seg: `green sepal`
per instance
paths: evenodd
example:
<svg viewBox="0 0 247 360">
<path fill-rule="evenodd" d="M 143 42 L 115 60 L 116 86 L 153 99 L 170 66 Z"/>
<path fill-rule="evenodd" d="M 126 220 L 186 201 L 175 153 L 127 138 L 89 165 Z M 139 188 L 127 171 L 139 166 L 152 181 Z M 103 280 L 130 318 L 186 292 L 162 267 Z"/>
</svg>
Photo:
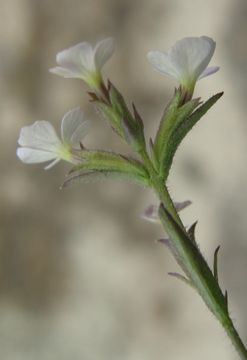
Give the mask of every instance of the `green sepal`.
<svg viewBox="0 0 247 360">
<path fill-rule="evenodd" d="M 166 109 L 160 123 L 159 129 L 156 135 L 154 146 L 154 151 L 155 149 L 156 156 L 162 164 L 162 159 L 164 156 L 165 151 L 166 153 L 166 148 L 172 133 L 184 120 L 187 117 L 192 113 L 199 104 L 200 99 L 198 98 L 187 101 L 185 104 L 181 105 L 181 92 L 177 89 L 172 100 Z"/>
<path fill-rule="evenodd" d="M 133 116 L 127 106 L 123 97 L 113 84 L 109 83 L 107 91 L 108 98 L 107 102 L 101 99 L 93 99 L 97 109 L 103 114 L 107 121 L 109 121 L 113 130 L 129 144 L 134 150 L 138 152 L 145 148 L 145 142 L 143 122 L 133 103 Z"/>
<path fill-rule="evenodd" d="M 141 129 L 137 123 L 130 122 L 128 118 L 123 117 L 122 120 L 122 127 L 124 135 L 124 137 L 126 141 L 131 147 L 135 152 L 139 152 L 144 149 L 145 149 L 145 140 L 144 136 L 143 129 Z"/>
<path fill-rule="evenodd" d="M 112 83 L 110 83 L 109 86 L 109 96 L 112 107 L 117 114 L 119 114 L 120 119 L 123 118 L 128 118 L 130 122 L 135 122 L 132 120 L 132 116 L 128 108 L 122 95 Z"/>
<path fill-rule="evenodd" d="M 159 126 L 158 131 L 157 131 L 154 143 L 154 150 L 158 157 L 160 153 L 163 146 L 164 136 L 165 138 L 165 133 L 169 131 L 171 125 L 174 121 L 176 119 L 177 113 L 181 100 L 181 96 L 180 92 L 176 89 L 174 95 L 172 99 L 166 107 L 162 116 Z"/>
<path fill-rule="evenodd" d="M 173 158 L 177 149 L 181 142 L 187 134 L 193 127 L 206 113 L 217 101 L 223 94 L 223 92 L 220 92 L 209 99 L 204 103 L 190 115 L 186 117 L 181 121 L 177 122 L 177 126 L 172 132 L 167 143 L 166 148 L 160 161 L 161 174 L 165 181 L 169 173 L 170 167 L 171 167 Z"/>
<path fill-rule="evenodd" d="M 112 128 L 120 137 L 124 138 L 124 133 L 122 128 L 120 115 L 115 110 L 112 106 L 104 102 L 100 101 L 94 101 L 94 103 L 96 106 L 96 107 L 104 117 L 110 124 Z"/>
<path fill-rule="evenodd" d="M 109 94 L 110 102 L 114 111 L 117 116 L 119 122 L 119 126 L 124 137 L 127 143 L 137 152 L 144 148 L 145 148 L 145 143 L 143 122 L 141 117 L 137 111 L 135 106 L 133 103 L 133 116 L 127 106 L 122 94 L 118 91 L 114 85 L 110 83 L 109 86 Z"/>
<path fill-rule="evenodd" d="M 142 163 L 135 159 L 118 154 L 106 151 L 82 150 L 80 153 L 81 162 L 78 166 L 73 167 L 68 178 L 66 179 L 65 183 L 72 182 L 76 179 L 81 179 L 81 181 L 88 182 L 91 180 L 96 181 L 98 176 L 100 181 L 103 178 L 111 178 L 128 179 L 136 182 L 141 184 L 145 186 L 149 186 L 149 176 L 147 171 Z"/>
<path fill-rule="evenodd" d="M 159 168 L 159 162 L 154 148 L 154 144 L 152 138 L 150 138 L 149 141 L 150 156 L 154 167 L 157 172 L 158 172 Z"/>
<path fill-rule="evenodd" d="M 228 312 L 226 299 L 222 292 L 218 283 L 208 265 L 194 241 L 192 241 L 184 229 L 180 226 L 166 209 L 162 203 L 159 209 L 159 216 L 165 230 L 169 237 L 166 241 L 166 243 L 174 256 L 177 262 L 199 293 L 208 307 L 216 316 L 221 318 L 227 317 Z"/>
<path fill-rule="evenodd" d="M 70 186 L 76 184 L 81 183 L 85 184 L 90 183 L 94 183 L 99 181 L 108 180 L 120 180 L 129 181 L 141 186 L 145 187 L 149 187 L 150 186 L 149 181 L 145 178 L 138 175 L 134 175 L 126 172 L 116 171 L 104 171 L 102 170 L 98 171 L 84 170 L 86 171 L 82 170 L 73 173 L 67 176 L 64 182 L 61 187 L 62 188 Z"/>
</svg>

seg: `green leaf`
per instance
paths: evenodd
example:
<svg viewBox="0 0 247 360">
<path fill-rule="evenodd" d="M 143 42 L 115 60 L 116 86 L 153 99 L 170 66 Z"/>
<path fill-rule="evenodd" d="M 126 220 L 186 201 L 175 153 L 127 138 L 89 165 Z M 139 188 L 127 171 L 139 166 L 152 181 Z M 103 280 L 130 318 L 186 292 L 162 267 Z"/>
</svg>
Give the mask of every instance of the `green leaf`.
<svg viewBox="0 0 247 360">
<path fill-rule="evenodd" d="M 195 222 L 191 225 L 187 231 L 187 233 L 189 237 L 192 241 L 196 243 L 195 238 L 195 230 L 197 223 L 197 221 Z"/>
<path fill-rule="evenodd" d="M 159 215 L 165 230 L 169 237 L 166 241 L 167 246 L 169 247 L 176 260 L 203 299 L 210 310 L 214 313 L 216 317 L 223 316 L 227 313 L 227 307 L 225 297 L 220 288 L 218 283 L 196 244 L 189 237 L 185 230 L 180 226 L 166 209 L 162 203 L 159 210 Z"/>
<path fill-rule="evenodd" d="M 83 162 L 72 169 L 79 170 L 83 169 L 98 170 L 107 170 L 132 172 L 139 175 L 144 176 L 144 177 L 149 175 L 144 165 L 139 161 L 133 158 L 107 151 L 87 150 L 83 150 L 80 152 L 80 156 Z"/>
<path fill-rule="evenodd" d="M 131 114 L 121 93 L 110 83 L 109 97 L 110 95 L 110 101 L 115 112 L 119 117 L 119 125 L 121 129 L 125 139 L 128 144 L 137 152 L 144 148 L 145 148 L 145 141 L 143 127 L 143 122 L 141 117 L 137 111 L 135 106 L 133 103 L 133 115 Z"/>
<path fill-rule="evenodd" d="M 130 112 L 123 97 L 113 84 L 109 83 L 109 88 L 108 92 L 109 96 L 109 103 L 103 101 L 99 101 L 95 100 L 94 102 L 99 110 L 103 113 L 104 117 L 109 121 L 112 127 L 133 149 L 138 152 L 145 147 L 145 140 L 143 128 L 143 122 L 139 114 L 136 109 L 133 103 L 133 116 Z"/>
<path fill-rule="evenodd" d="M 174 272 L 168 272 L 168 276 L 169 275 L 178 279 L 182 281 L 188 285 L 192 286 L 193 288 L 193 285 L 190 280 L 189 280 L 184 276 L 178 273 Z"/>
<path fill-rule="evenodd" d="M 109 92 L 110 100 L 112 106 L 115 112 L 118 113 L 120 118 L 128 118 L 130 122 L 134 122 L 133 118 L 128 108 L 122 95 L 113 84 L 110 83 L 110 88 Z"/>
<path fill-rule="evenodd" d="M 120 137 L 124 138 L 124 135 L 121 123 L 121 118 L 119 114 L 115 110 L 112 106 L 104 102 L 99 101 L 95 101 L 96 108 L 110 124 L 112 128 Z"/>
<path fill-rule="evenodd" d="M 165 111 L 160 123 L 159 129 L 156 136 L 154 147 L 155 152 L 156 156 L 160 161 L 160 165 L 162 166 L 162 160 L 165 155 L 167 146 L 174 130 L 192 113 L 199 104 L 200 98 L 193 99 L 189 101 L 182 105 L 180 104 L 181 100 L 181 94 L 178 89 L 175 93 L 174 97 L 169 105 Z"/>
<path fill-rule="evenodd" d="M 181 142 L 187 134 L 193 127 L 206 113 L 218 100 L 223 94 L 223 92 L 220 92 L 212 97 L 204 103 L 196 110 L 189 116 L 184 119 L 184 120 L 179 122 L 177 126 L 173 131 L 169 138 L 169 142 L 167 143 L 166 150 L 163 154 L 163 156 L 160 160 L 161 169 L 161 173 L 165 180 L 169 174 L 170 166 L 171 168 L 173 158 L 177 149 Z"/>
<path fill-rule="evenodd" d="M 150 186 L 148 179 L 136 174 L 118 171 L 112 171 L 114 170 L 109 171 L 103 170 L 96 171 L 92 170 L 85 171 L 87 170 L 82 170 L 80 171 L 76 171 L 70 174 L 65 180 L 62 186 L 60 187 L 68 187 L 68 186 L 80 183 L 92 183 L 104 180 L 127 180 L 135 183 L 142 186 L 146 187 Z"/>
<path fill-rule="evenodd" d="M 70 177 L 66 181 L 66 183 L 73 181 L 73 183 L 75 179 L 86 182 L 99 178 L 99 179 L 106 178 L 117 178 L 133 180 L 146 186 L 149 186 L 149 175 L 146 169 L 143 164 L 139 161 L 130 157 L 126 157 L 122 155 L 106 151 L 82 150 L 79 155 L 81 159 L 81 163 L 73 168 L 70 172 Z"/>
<path fill-rule="evenodd" d="M 165 134 L 169 132 L 172 125 L 177 116 L 177 112 L 181 101 L 181 95 L 180 93 L 176 88 L 174 96 L 171 101 L 166 107 L 163 115 L 160 122 L 159 128 L 156 135 L 154 143 L 154 150 L 158 158 L 161 151 L 163 145 Z"/>
<path fill-rule="evenodd" d="M 218 282 L 218 254 L 220 247 L 219 245 L 215 250 L 214 255 L 214 276 L 217 282 Z"/>
<path fill-rule="evenodd" d="M 135 152 L 139 152 L 144 149 L 145 149 L 146 145 L 145 144 L 145 140 L 143 130 L 142 128 L 139 128 L 138 123 L 134 124 L 132 123 L 134 122 L 130 122 L 128 118 L 123 117 L 122 120 L 122 127 L 124 135 L 124 137 L 126 141 L 132 148 Z"/>
</svg>

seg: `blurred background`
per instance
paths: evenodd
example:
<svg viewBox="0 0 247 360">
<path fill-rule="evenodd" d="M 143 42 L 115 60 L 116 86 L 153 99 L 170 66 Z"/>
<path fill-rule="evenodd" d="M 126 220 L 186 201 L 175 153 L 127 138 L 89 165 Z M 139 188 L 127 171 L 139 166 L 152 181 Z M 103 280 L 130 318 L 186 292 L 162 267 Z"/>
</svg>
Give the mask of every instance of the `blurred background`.
<svg viewBox="0 0 247 360">
<path fill-rule="evenodd" d="M 68 110 L 80 105 L 92 122 L 92 128 L 84 143 L 87 147 L 109 149 L 129 153 L 127 147 L 115 136 L 89 103 L 85 85 L 79 80 L 65 80 L 49 73 L 48 68 L 55 66 L 55 56 L 58 51 L 85 40 L 94 42 L 109 35 L 116 38 L 116 52 L 104 69 L 105 76 L 110 78 L 126 97 L 129 102 L 133 101 L 145 119 L 146 132 L 149 136 L 154 134 L 164 107 L 173 93 L 175 82 L 153 71 L 146 59 L 146 52 L 152 49 L 165 50 L 181 37 L 207 35 L 217 40 L 216 52 L 211 64 L 222 67 L 217 74 L 197 83 L 196 95 L 206 99 L 216 92 L 224 90 L 225 95 L 192 132 L 179 149 L 169 181 L 169 187 L 173 198 L 178 201 L 189 199 L 194 203 L 181 214 L 187 226 L 198 219 L 197 236 L 203 254 L 212 264 L 214 249 L 220 244 L 219 266 L 221 286 L 228 289 L 231 314 L 243 339 L 247 344 L 247 285 L 246 281 L 247 267 L 247 123 L 246 119 L 247 23 L 247 2 L 243 0 L 200 0 L 196 1 L 162 0 L 0 0 L 0 119 L 1 173 L 0 202 L 0 359 L 5 360 L 57 360 L 111 360 L 216 359 L 233 360 L 238 358 L 226 336 L 194 291 L 167 275 L 167 271 L 177 271 L 177 266 L 165 247 L 154 242 L 164 234 L 160 226 L 148 223 L 140 218 L 141 212 L 156 199 L 151 192 L 126 182 L 106 182 L 77 186 L 64 190 L 58 189 L 70 167 L 62 163 L 48 171 L 44 171 L 42 165 L 26 166 L 16 158 L 15 151 L 20 129 L 36 120 L 50 120 L 58 129 L 62 115 Z"/>
</svg>

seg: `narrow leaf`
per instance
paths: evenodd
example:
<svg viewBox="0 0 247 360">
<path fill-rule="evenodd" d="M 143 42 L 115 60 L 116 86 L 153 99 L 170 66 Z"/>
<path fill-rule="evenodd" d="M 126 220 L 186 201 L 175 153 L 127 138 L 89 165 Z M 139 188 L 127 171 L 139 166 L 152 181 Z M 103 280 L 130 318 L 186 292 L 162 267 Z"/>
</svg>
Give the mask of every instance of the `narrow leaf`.
<svg viewBox="0 0 247 360">
<path fill-rule="evenodd" d="M 178 279 L 182 281 L 188 285 L 193 287 L 193 285 L 189 279 L 188 279 L 184 276 L 178 273 L 174 272 L 168 272 L 169 275 Z"/>
<path fill-rule="evenodd" d="M 160 155 L 161 149 L 163 145 L 164 135 L 169 129 L 175 118 L 176 118 L 177 110 L 179 106 L 181 100 L 181 96 L 180 92 L 176 89 L 173 97 L 169 104 L 167 105 L 165 109 L 159 125 L 159 128 L 156 135 L 154 143 L 154 149 L 157 155 L 158 156 Z"/>
<path fill-rule="evenodd" d="M 100 101 L 98 100 L 100 100 L 98 96 L 99 95 L 97 95 L 93 92 L 88 92 L 88 93 L 90 97 L 90 102 Z"/>
<path fill-rule="evenodd" d="M 151 159 L 153 162 L 153 164 L 156 170 L 158 171 L 159 167 L 159 165 L 158 161 L 154 148 L 154 144 L 152 139 L 150 136 L 149 143 L 150 153 Z"/>
<path fill-rule="evenodd" d="M 133 122 L 130 122 L 128 118 L 122 117 L 121 121 L 124 137 L 126 141 L 134 150 L 135 151 L 140 152 L 138 151 L 144 148 L 145 148 L 145 141 L 143 131 L 143 129 L 138 127 L 138 124 L 133 124 Z"/>
<path fill-rule="evenodd" d="M 228 293 L 226 289 L 225 291 L 225 299 L 227 310 L 228 311 L 229 311 L 228 308 Z"/>
<path fill-rule="evenodd" d="M 148 178 L 148 173 L 146 169 L 143 164 L 139 161 L 133 158 L 125 156 L 108 151 L 84 150 L 79 153 L 80 158 L 81 156 L 81 163 L 73 168 L 72 168 L 71 172 L 80 170 L 111 171 L 117 171 L 137 175 Z"/>
<path fill-rule="evenodd" d="M 69 175 L 65 180 L 61 187 L 61 188 L 68 187 L 68 186 L 80 183 L 89 183 L 112 179 L 115 180 L 128 180 L 142 186 L 149 186 L 149 185 L 148 181 L 144 178 L 143 177 L 118 171 L 102 171 L 104 170 L 98 171 L 93 171 L 88 170 L 90 171 L 81 171 L 75 172 Z"/>
<path fill-rule="evenodd" d="M 218 282 L 218 254 L 220 247 L 221 246 L 218 246 L 215 251 L 214 254 L 214 276 L 217 282 Z"/>
<path fill-rule="evenodd" d="M 195 230 L 197 223 L 197 221 L 193 223 L 190 227 L 187 232 L 188 234 L 190 239 L 195 243 L 196 243 L 195 236 Z"/>
<path fill-rule="evenodd" d="M 171 167 L 173 158 L 176 151 L 182 140 L 193 127 L 201 118 L 219 99 L 223 95 L 223 91 L 213 96 L 202 105 L 183 121 L 179 125 L 173 132 L 169 139 L 169 143 L 167 144 L 166 151 L 162 154 L 164 155 L 161 162 L 161 168 L 162 174 L 166 179 L 169 173 L 170 167 Z"/>
<path fill-rule="evenodd" d="M 138 124 L 141 129 L 145 128 L 144 127 L 143 120 L 138 112 L 134 103 L 132 103 L 133 110 L 134 116 L 135 119 L 137 124 Z"/>
<path fill-rule="evenodd" d="M 122 95 L 112 83 L 109 91 L 110 101 L 113 108 L 116 113 L 122 118 L 122 117 L 130 119 L 130 121 L 132 121 L 133 122 L 131 113 L 130 112 L 128 108 Z"/>
<path fill-rule="evenodd" d="M 175 209 L 179 212 L 180 211 L 184 209 L 193 203 L 189 200 L 185 200 L 187 201 L 179 202 L 174 202 Z"/>
<path fill-rule="evenodd" d="M 145 147 L 145 141 L 143 129 L 143 123 L 141 118 L 135 107 L 134 103 L 133 106 L 134 117 L 131 113 L 127 106 L 123 96 L 117 89 L 116 87 L 111 84 L 109 92 L 110 100 L 110 105 L 111 109 L 114 113 L 114 121 L 117 125 L 118 130 L 122 136 L 127 142 L 135 151 L 139 151 L 141 149 Z"/>
<path fill-rule="evenodd" d="M 156 154 L 159 159 L 162 159 L 171 135 L 175 128 L 179 126 L 179 124 L 183 122 L 185 118 L 189 116 L 195 109 L 198 105 L 200 100 L 199 98 L 193 99 L 185 103 L 184 105 L 180 106 L 181 95 L 179 92 L 179 99 L 175 93 L 175 96 L 168 108 L 165 112 L 161 120 L 160 126 L 156 137 L 154 146 Z"/>
<path fill-rule="evenodd" d="M 199 249 L 191 240 L 186 232 L 176 221 L 166 209 L 162 203 L 159 212 L 160 218 L 165 229 L 169 237 L 169 247 L 178 263 L 199 293 L 211 311 L 215 314 L 217 314 L 219 303 L 224 309 L 226 306 L 225 298 L 207 263 L 201 253 Z"/>
<path fill-rule="evenodd" d="M 123 138 L 123 131 L 122 129 L 120 120 L 121 120 L 119 115 L 112 107 L 105 103 L 100 101 L 95 101 L 94 103 L 96 107 L 96 109 L 103 117 L 107 122 L 109 122 L 112 128 L 119 136 Z"/>
<path fill-rule="evenodd" d="M 178 127 L 184 120 L 186 118 L 191 115 L 193 111 L 197 108 L 200 103 L 200 98 L 196 98 L 187 102 L 182 106 L 178 109 L 178 112 L 177 117 L 174 123 L 174 129 Z"/>
</svg>

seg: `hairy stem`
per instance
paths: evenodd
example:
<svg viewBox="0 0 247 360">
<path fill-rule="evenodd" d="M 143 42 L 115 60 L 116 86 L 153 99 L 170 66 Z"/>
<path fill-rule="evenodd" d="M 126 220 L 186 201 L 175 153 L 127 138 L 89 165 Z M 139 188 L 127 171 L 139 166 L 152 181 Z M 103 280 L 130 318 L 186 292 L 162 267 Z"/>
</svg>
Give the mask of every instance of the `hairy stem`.
<svg viewBox="0 0 247 360">
<path fill-rule="evenodd" d="M 153 188 L 159 198 L 161 202 L 165 204 L 167 209 L 180 225 L 183 226 L 182 222 L 177 212 L 169 193 L 167 189 L 164 185 L 164 182 L 162 178 L 160 178 L 158 173 L 153 165 L 152 161 L 151 161 L 146 149 L 142 149 L 140 153 L 140 157 L 141 156 L 146 167 L 149 172 L 150 177 L 153 185 Z"/>
<path fill-rule="evenodd" d="M 215 316 L 224 328 L 228 336 L 231 340 L 239 355 L 242 360 L 247 360 L 247 351 L 237 331 L 234 326 L 229 314 L 228 309 L 227 293 L 223 294 L 219 285 L 216 270 L 216 277 L 212 272 L 197 245 L 188 235 L 177 212 L 172 200 L 162 178 L 160 178 L 146 150 L 143 148 L 140 154 L 148 170 L 153 188 L 162 204 L 160 214 L 160 218 L 169 236 L 168 245 L 176 260 L 187 276 L 191 284 L 197 291 L 209 309 Z"/>
</svg>

